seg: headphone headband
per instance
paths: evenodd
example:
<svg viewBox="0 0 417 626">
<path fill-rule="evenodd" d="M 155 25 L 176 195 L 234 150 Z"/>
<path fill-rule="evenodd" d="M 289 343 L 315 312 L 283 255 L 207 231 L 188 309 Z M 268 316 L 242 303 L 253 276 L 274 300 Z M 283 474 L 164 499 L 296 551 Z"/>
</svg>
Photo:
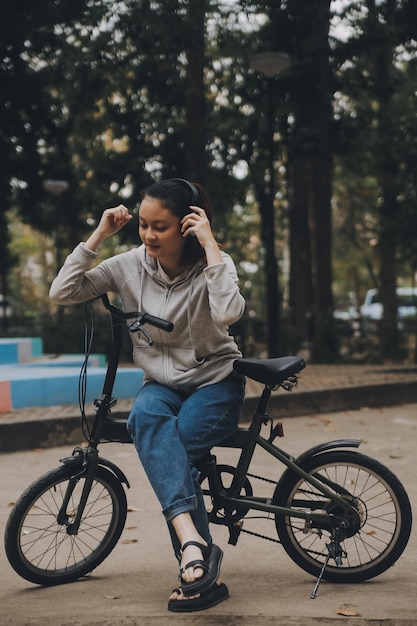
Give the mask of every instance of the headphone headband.
<svg viewBox="0 0 417 626">
<path fill-rule="evenodd" d="M 179 178 L 173 178 L 172 181 L 175 181 L 180 183 L 187 187 L 190 191 L 192 195 L 192 204 L 196 206 L 200 206 L 201 205 L 201 201 L 199 192 L 197 188 L 189 181 L 185 179 Z"/>
</svg>

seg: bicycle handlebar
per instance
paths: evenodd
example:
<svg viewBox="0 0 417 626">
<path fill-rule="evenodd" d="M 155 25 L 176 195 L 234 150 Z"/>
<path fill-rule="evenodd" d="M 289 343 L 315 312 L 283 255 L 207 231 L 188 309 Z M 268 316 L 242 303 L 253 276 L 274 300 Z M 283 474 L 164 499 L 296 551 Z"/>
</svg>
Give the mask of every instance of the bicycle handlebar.
<svg viewBox="0 0 417 626">
<path fill-rule="evenodd" d="M 167 332 L 171 332 L 174 327 L 173 323 L 161 318 L 156 317 L 146 313 L 140 314 L 137 316 L 141 316 L 141 323 L 149 323 L 149 324 Z"/>
<path fill-rule="evenodd" d="M 140 329 L 140 326 L 147 323 L 164 331 L 171 332 L 174 327 L 173 323 L 164 319 L 146 313 L 138 312 L 125 312 L 111 304 L 107 295 L 103 293 L 100 297 L 105 308 L 110 311 L 111 314 L 123 319 L 136 319 L 136 322 L 133 322 L 129 329 L 133 332 Z"/>
</svg>

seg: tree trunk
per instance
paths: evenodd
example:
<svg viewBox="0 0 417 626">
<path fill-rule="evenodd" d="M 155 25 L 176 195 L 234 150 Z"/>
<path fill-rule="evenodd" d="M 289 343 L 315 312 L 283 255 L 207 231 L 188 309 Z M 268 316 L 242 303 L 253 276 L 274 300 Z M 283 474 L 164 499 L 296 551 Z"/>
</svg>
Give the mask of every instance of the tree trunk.
<svg viewBox="0 0 417 626">
<path fill-rule="evenodd" d="M 204 160 L 204 140 L 205 98 L 204 94 L 205 32 L 205 2 L 201 0 L 189 0 L 189 24 L 187 40 L 188 47 L 186 51 L 188 64 L 186 81 L 185 104 L 186 111 L 185 144 L 185 176 L 192 181 L 203 183 L 205 167 Z"/>
<path fill-rule="evenodd" d="M 292 173 L 290 177 L 291 197 L 289 201 L 289 238 L 290 260 L 290 295 L 289 299 L 291 322 L 297 337 L 302 343 L 311 342 L 312 338 L 313 308 L 313 290 L 311 266 L 311 248 L 308 211 L 310 203 L 309 199 L 310 187 L 310 177 L 308 165 L 305 160 L 296 159 L 292 164 Z"/>
<path fill-rule="evenodd" d="M 393 104 L 394 88 L 392 75 L 393 69 L 393 54 L 394 46 L 393 35 L 395 27 L 396 0 L 387 0 L 385 10 L 385 24 L 380 20 L 375 0 L 368 0 L 368 32 L 373 37 L 375 49 L 373 74 L 378 110 L 377 116 L 379 149 L 377 158 L 379 183 L 382 193 L 382 203 L 380 208 L 378 249 L 380 264 L 380 294 L 383 307 L 383 315 L 380 326 L 380 350 L 383 357 L 396 359 L 400 357 L 399 335 L 397 324 L 397 300 L 396 295 L 397 273 L 396 265 L 397 217 L 398 212 L 397 199 L 399 192 L 397 181 L 397 164 L 392 146 L 392 139 L 395 135 L 395 117 Z"/>
<path fill-rule="evenodd" d="M 293 18 L 293 47 L 298 61 L 294 76 L 295 125 L 291 158 L 294 164 L 293 175 L 294 184 L 304 184 L 307 188 L 302 190 L 294 189 L 291 213 L 292 242 L 291 259 L 291 300 L 297 325 L 301 327 L 303 315 L 309 322 L 309 332 L 311 340 L 311 359 L 316 362 L 332 362 L 338 358 L 338 347 L 333 315 L 332 278 L 332 222 L 331 215 L 332 169 L 332 78 L 329 60 L 330 52 L 328 39 L 330 19 L 330 0 L 317 0 L 307 3 L 297 0 L 289 2 L 289 10 Z M 306 244 L 307 231 L 310 236 L 310 249 Z M 304 268 L 296 267 L 302 258 Z M 306 274 L 300 278 L 305 268 Z"/>
</svg>

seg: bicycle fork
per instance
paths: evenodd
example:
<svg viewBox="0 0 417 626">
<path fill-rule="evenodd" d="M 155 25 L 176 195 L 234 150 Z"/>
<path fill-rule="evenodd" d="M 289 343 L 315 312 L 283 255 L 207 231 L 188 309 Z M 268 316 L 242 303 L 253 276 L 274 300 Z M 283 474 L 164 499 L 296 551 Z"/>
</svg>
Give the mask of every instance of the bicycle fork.
<svg viewBox="0 0 417 626">
<path fill-rule="evenodd" d="M 91 489 L 93 481 L 97 471 L 99 457 L 97 449 L 89 447 L 88 449 L 77 448 L 74 455 L 68 459 L 64 459 L 63 462 L 68 465 L 73 459 L 82 464 L 82 470 L 70 477 L 63 501 L 57 516 L 57 523 L 66 526 L 66 531 L 68 535 L 77 535 L 82 517 Z M 81 476 L 85 476 L 85 480 L 77 510 L 74 520 L 70 523 L 70 517 L 72 517 L 72 513 L 68 511 L 68 506 L 76 486 L 80 480 Z M 81 459 L 76 457 L 82 457 Z"/>
</svg>

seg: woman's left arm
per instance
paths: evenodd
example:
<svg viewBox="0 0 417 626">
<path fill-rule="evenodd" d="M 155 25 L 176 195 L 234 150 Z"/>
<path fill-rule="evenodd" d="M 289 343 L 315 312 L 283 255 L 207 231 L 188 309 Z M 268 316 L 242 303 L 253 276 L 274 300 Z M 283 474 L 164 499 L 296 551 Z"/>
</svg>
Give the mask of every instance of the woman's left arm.
<svg viewBox="0 0 417 626">
<path fill-rule="evenodd" d="M 184 237 L 191 236 L 196 236 L 205 252 L 207 265 L 204 271 L 208 290 L 211 315 L 216 322 L 227 326 L 236 322 L 242 316 L 245 305 L 245 301 L 239 290 L 237 273 L 236 268 L 230 256 L 221 252 L 212 232 L 210 223 L 203 208 L 195 206 L 190 206 L 192 212 L 186 215 L 181 222 L 181 230 Z"/>
<path fill-rule="evenodd" d="M 239 289 L 237 272 L 233 261 L 229 255 L 222 253 L 219 249 L 220 258 L 222 259 L 220 263 L 209 265 L 204 269 L 204 273 L 208 290 L 209 302 L 211 314 L 214 320 L 218 323 L 228 326 L 236 322 L 242 316 L 245 306 L 245 301 Z"/>
</svg>

